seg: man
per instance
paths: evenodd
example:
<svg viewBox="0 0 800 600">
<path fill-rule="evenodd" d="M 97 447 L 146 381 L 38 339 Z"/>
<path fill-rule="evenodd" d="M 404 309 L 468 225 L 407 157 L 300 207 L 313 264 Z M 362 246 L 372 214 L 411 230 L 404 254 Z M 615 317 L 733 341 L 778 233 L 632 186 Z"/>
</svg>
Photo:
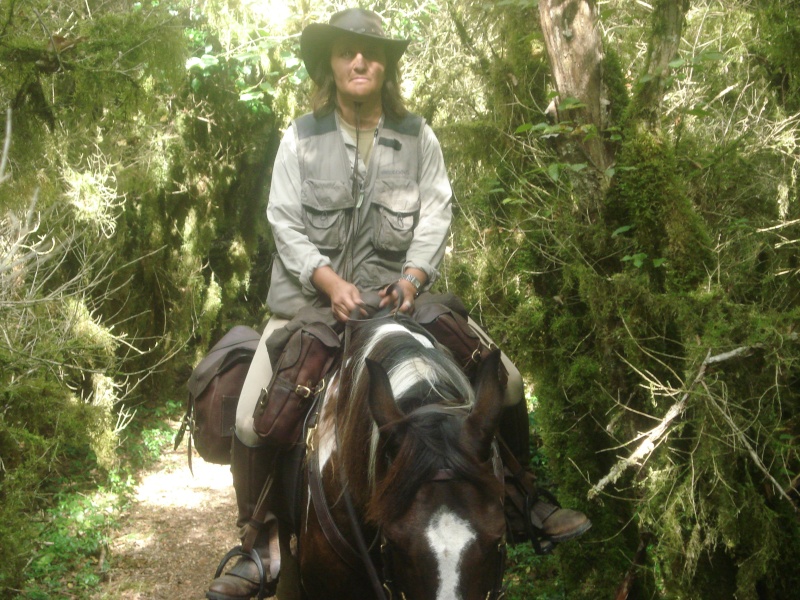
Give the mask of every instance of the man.
<svg viewBox="0 0 800 600">
<path fill-rule="evenodd" d="M 274 373 L 283 365 L 282 348 L 309 323 L 323 323 L 338 333 L 352 314 L 365 314 L 398 301 L 398 293 L 385 293 L 391 283 L 402 290 L 403 303 L 397 309 L 413 315 L 416 304 L 431 296 L 427 291 L 437 278 L 451 219 L 451 190 L 438 140 L 424 120 L 406 111 L 400 92 L 398 63 L 409 42 L 385 37 L 379 15 L 363 9 L 349 9 L 333 15 L 328 24 L 310 24 L 301 35 L 301 55 L 316 86 L 312 113 L 295 120 L 282 139 L 274 167 L 267 213 L 277 248 L 267 302 L 273 315 L 265 329 L 239 400 L 231 464 L 241 527 L 251 521 L 265 483 L 283 451 L 265 444 L 258 430 L 258 400 L 265 397 Z M 523 464 L 527 462 L 528 428 L 520 373 L 503 355 L 508 376 L 506 430 L 513 431 L 511 445 Z M 210 600 L 240 600 L 258 594 L 260 578 L 255 558 L 243 557 L 227 575 L 215 579 L 206 595 Z M 545 537 L 560 541 L 582 534 L 591 524 L 583 514 L 538 501 L 533 519 Z M 279 567 L 273 522 L 268 526 L 257 524 L 254 542 L 272 591 Z M 282 546 L 287 557 L 286 525 L 281 521 Z M 282 500 L 274 494 L 267 500 L 276 506 Z M 471 322 L 477 333 L 490 343 L 484 333 Z"/>
</svg>

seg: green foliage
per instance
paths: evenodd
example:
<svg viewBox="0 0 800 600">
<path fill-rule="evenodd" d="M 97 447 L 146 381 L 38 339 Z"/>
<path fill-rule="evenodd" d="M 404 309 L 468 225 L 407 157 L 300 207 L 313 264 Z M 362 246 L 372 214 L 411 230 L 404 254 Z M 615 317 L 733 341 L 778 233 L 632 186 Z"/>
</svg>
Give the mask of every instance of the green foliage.
<svg viewBox="0 0 800 600">
<path fill-rule="evenodd" d="M 797 11 L 777 0 L 692 3 L 678 52 L 659 81 L 659 102 L 638 113 L 649 33 L 656 4 L 609 1 L 597 4 L 604 38 L 603 74 L 610 128 L 551 121 L 544 109 L 556 96 L 534 2 L 388 0 L 375 3 L 391 34 L 413 38 L 403 65 L 412 108 L 435 125 L 454 187 L 456 217 L 439 286 L 458 293 L 526 376 L 537 397 L 532 418 L 536 471 L 566 505 L 587 511 L 595 524 L 586 541 L 562 546 L 555 557 L 535 557 L 523 546 L 510 552 L 510 598 L 613 598 L 640 543 L 647 542 L 633 592 L 642 597 L 790 598 L 797 588 L 798 532 L 786 492 L 797 503 L 799 419 L 798 370 L 798 160 Z M 264 318 L 272 242 L 263 216 L 272 159 L 287 119 L 307 109 L 308 78 L 299 60 L 298 33 L 307 22 L 324 21 L 347 3 L 103 2 L 33 0 L 0 9 L 0 96 L 12 109 L 13 135 L 6 180 L 0 181 L 0 552 L 0 589 L 26 589 L 30 597 L 88 594 L 98 575 L 96 557 L 122 500 L 91 495 L 93 481 L 123 497 L 129 481 L 115 450 L 122 438 L 125 461 L 138 468 L 154 458 L 171 433 L 144 418 L 175 416 L 190 367 L 233 322 L 256 325 Z M 686 409 L 643 462 L 588 501 L 587 492 L 685 395 Z M 613 166 L 600 174 L 590 160 L 561 149 L 601 134 L 615 156 Z M 567 115 L 587 99 L 558 97 L 560 113 Z M 742 353 L 709 366 L 703 360 L 739 349 Z"/>
<path fill-rule="evenodd" d="M 758 54 L 766 73 L 767 82 L 776 90 L 779 99 L 790 112 L 800 110 L 800 74 L 798 70 L 800 63 L 800 13 L 798 13 L 796 2 L 782 2 L 774 0 L 761 0 L 757 3 L 758 9 L 754 15 L 759 27 L 760 35 L 753 40 L 753 49 Z"/>
<path fill-rule="evenodd" d="M 539 556 L 535 554 L 531 546 L 527 544 L 508 547 L 506 574 L 504 579 L 507 589 L 505 598 L 512 600 L 561 600 L 567 597 L 562 583 L 559 579 L 557 564 L 557 557 L 553 555 Z"/>
<path fill-rule="evenodd" d="M 747 46 L 757 42 L 752 33 L 753 14 L 743 2 L 721 14 L 701 5 L 686 22 L 686 38 L 696 41 L 671 63 L 662 105 L 655 107 L 656 124 L 625 112 L 626 86 L 632 89 L 649 14 L 628 2 L 605 5 L 607 55 L 612 126 L 606 135 L 617 144 L 614 166 L 600 178 L 591 165 L 553 155 L 553 137 L 574 135 L 566 123 L 549 123 L 532 112 L 523 125 L 507 116 L 494 124 L 518 144 L 452 151 L 444 142 L 460 206 L 453 251 L 448 257 L 449 284 L 479 310 L 492 335 L 532 380 L 538 398 L 535 421 L 550 478 L 557 483 L 561 502 L 588 511 L 598 543 L 564 545 L 559 574 L 569 598 L 613 597 L 641 540 L 651 539 L 634 585 L 642 597 L 791 597 L 782 549 L 795 553 L 797 531 L 780 527 L 793 507 L 776 489 L 790 490 L 798 474 L 797 409 L 797 262 L 785 250 L 798 244 L 797 197 L 793 190 L 798 166 L 784 151 L 798 148 L 795 117 L 773 102 L 762 80 L 755 84 Z M 684 394 L 688 407 L 643 464 L 623 474 L 596 505 L 585 500 L 587 488 L 609 473 L 619 457 L 628 455 Z M 448 127 L 445 140 L 473 140 L 470 123 Z M 747 352 L 706 370 L 703 360 L 740 347 Z"/>
<path fill-rule="evenodd" d="M 617 236 L 617 241 L 630 240 L 631 244 L 621 244 L 627 253 L 622 258 L 623 263 L 630 261 L 636 268 L 644 269 L 650 277 L 662 279 L 659 267 L 664 267 L 666 281 L 678 291 L 691 289 L 703 280 L 711 269 L 713 261 L 708 233 L 704 224 L 686 195 L 675 157 L 669 143 L 646 131 L 642 130 L 628 133 L 619 153 L 617 171 L 613 179 L 612 188 L 607 196 L 608 218 L 616 233 L 625 232 L 626 236 Z"/>
<path fill-rule="evenodd" d="M 4 475 L 0 480 L 0 503 L 2 515 L 0 530 L 0 545 L 4 567 L 0 574 L 0 588 L 20 586 L 19 579 L 32 551 L 31 543 L 42 543 L 38 524 L 31 519 L 33 508 L 50 505 L 52 497 L 83 489 L 101 476 L 93 445 L 104 421 L 97 416 L 100 409 L 77 400 L 64 393 L 65 388 L 43 379 L 36 379 L 10 389 L 6 387 L 2 399 L 5 410 L 0 418 L 0 454 L 3 458 Z M 51 560 L 59 554 L 52 552 Z"/>
<path fill-rule="evenodd" d="M 126 468 L 135 473 L 152 466 L 158 459 L 163 451 L 174 443 L 175 432 L 169 424 L 169 420 L 176 420 L 181 417 L 185 407 L 182 402 L 174 400 L 167 400 L 162 407 L 148 412 L 146 418 L 132 422 L 121 436 L 122 452 L 125 459 Z"/>
<path fill-rule="evenodd" d="M 90 496 L 60 494 L 54 499 L 56 506 L 45 513 L 43 523 L 36 532 L 38 549 L 37 554 L 25 569 L 22 597 L 43 600 L 56 597 L 85 596 L 98 585 L 108 566 L 105 562 L 99 564 L 100 558 L 104 557 L 110 533 L 118 523 L 119 511 L 125 506 L 125 496 L 102 490 Z"/>
</svg>

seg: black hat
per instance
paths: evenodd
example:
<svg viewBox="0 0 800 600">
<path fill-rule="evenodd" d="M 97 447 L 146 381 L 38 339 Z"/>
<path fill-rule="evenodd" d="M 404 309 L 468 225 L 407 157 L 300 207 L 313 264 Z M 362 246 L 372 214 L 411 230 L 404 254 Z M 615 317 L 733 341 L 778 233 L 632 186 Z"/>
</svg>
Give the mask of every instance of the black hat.
<svg viewBox="0 0 800 600">
<path fill-rule="evenodd" d="M 301 34 L 301 56 L 305 64 L 307 71 L 315 82 L 320 83 L 317 79 L 319 67 L 321 63 L 330 59 L 330 49 L 334 40 L 344 33 L 379 42 L 384 46 L 388 63 L 397 63 L 409 44 L 410 40 L 387 38 L 383 31 L 381 17 L 374 12 L 360 8 L 351 8 L 335 13 L 330 19 L 329 24 L 315 23 L 308 25 Z"/>
</svg>

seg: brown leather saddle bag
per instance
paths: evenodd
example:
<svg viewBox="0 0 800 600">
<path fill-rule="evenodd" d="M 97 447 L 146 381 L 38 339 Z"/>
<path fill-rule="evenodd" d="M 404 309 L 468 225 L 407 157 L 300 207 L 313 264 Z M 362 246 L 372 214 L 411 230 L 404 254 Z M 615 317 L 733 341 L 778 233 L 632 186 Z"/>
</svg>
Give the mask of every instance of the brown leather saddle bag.
<svg viewBox="0 0 800 600">
<path fill-rule="evenodd" d="M 222 337 L 194 369 L 187 383 L 188 391 L 187 411 L 175 439 L 175 450 L 180 445 L 185 431 L 189 432 L 188 452 L 190 469 L 192 439 L 199 454 L 205 461 L 220 464 L 231 464 L 231 447 L 236 411 L 242 387 L 260 338 L 256 331 L 247 326 L 235 326 Z"/>
<path fill-rule="evenodd" d="M 305 325 L 291 336 L 278 360 L 269 387 L 262 390 L 254 411 L 254 430 L 266 444 L 281 446 L 291 446 L 299 442 L 302 436 L 303 424 L 316 396 L 323 390 L 325 377 L 338 354 L 340 343 L 338 335 L 327 324 L 315 322 Z"/>
<path fill-rule="evenodd" d="M 426 329 L 437 341 L 448 349 L 469 379 L 473 380 L 477 373 L 478 367 L 493 349 L 485 343 L 470 326 L 466 318 L 452 308 L 440 303 L 428 303 L 417 306 L 413 315 L 414 320 Z M 506 381 L 500 381 L 504 388 L 507 381 L 507 373 L 503 367 L 501 375 Z"/>
</svg>

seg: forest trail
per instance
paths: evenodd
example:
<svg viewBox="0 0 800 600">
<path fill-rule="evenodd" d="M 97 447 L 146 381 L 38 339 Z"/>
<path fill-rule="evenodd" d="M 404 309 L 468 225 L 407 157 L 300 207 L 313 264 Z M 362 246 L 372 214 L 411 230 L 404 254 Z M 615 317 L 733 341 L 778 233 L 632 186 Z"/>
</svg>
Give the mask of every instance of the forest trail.
<svg viewBox="0 0 800 600">
<path fill-rule="evenodd" d="M 123 526 L 112 535 L 106 558 L 110 566 L 107 579 L 91 600 L 202 600 L 219 561 L 229 549 L 239 543 L 236 530 L 236 503 L 229 466 L 205 463 L 194 450 L 192 462 L 194 475 L 190 472 L 187 462 L 186 437 L 176 451 L 170 445 L 164 449 L 158 462 L 142 476 L 127 516 L 123 517 Z"/>
</svg>

